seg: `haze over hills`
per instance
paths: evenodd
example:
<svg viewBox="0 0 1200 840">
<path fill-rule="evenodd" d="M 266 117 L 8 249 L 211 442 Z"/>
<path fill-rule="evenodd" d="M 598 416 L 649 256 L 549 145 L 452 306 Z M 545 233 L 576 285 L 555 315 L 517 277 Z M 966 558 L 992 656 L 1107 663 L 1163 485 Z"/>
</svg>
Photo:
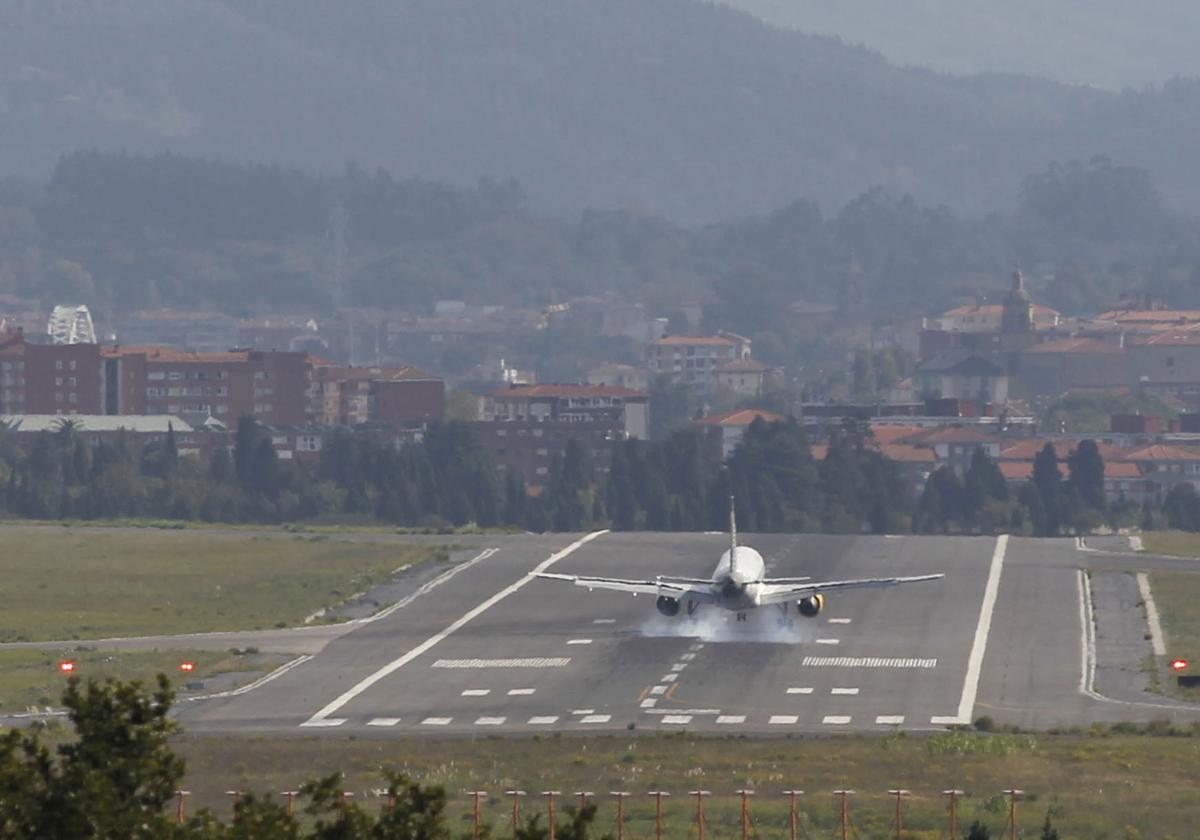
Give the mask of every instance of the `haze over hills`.
<svg viewBox="0 0 1200 840">
<path fill-rule="evenodd" d="M 1200 77 L 1200 56 L 1195 49 L 1195 33 L 1200 32 L 1200 6 L 1190 0 L 1158 0 L 1150 5 L 1117 0 L 1009 0 L 1001 4 L 982 0 L 808 0 L 720 0 L 730 6 L 753 14 L 777 26 L 839 38 L 849 43 L 862 44 L 903 65 L 923 66 L 954 73 L 1002 72 L 1037 76 L 1075 84 L 1088 84 L 1115 90 L 1161 84 L 1173 77 Z"/>
<path fill-rule="evenodd" d="M 78 0 L 0 0 L 0 101 L 5 137 L 0 174 L 43 178 L 60 155 L 82 147 L 161 151 L 338 171 L 348 160 L 406 175 L 472 186 L 480 177 L 518 179 L 535 209 L 574 213 L 587 206 L 628 208 L 664 214 L 681 222 L 706 222 L 783 206 L 803 195 L 831 211 L 874 185 L 967 212 L 1011 207 L 1022 178 L 1052 161 L 1103 155 L 1148 168 L 1170 201 L 1193 210 L 1200 205 L 1200 166 L 1188 140 L 1200 134 L 1200 83 L 1175 83 L 1162 91 L 1119 96 L 1027 78 L 996 76 L 959 78 L 889 65 L 880 55 L 828 39 L 773 29 L 749 15 L 695 0 L 366 0 L 337 6 L 316 0 Z"/>
</svg>

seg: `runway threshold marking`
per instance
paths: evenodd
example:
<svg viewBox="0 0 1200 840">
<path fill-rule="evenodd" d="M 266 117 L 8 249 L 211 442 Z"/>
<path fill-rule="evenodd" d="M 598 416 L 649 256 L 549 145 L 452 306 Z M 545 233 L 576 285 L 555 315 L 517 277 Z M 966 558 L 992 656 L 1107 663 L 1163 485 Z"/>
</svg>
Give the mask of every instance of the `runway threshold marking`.
<svg viewBox="0 0 1200 840">
<path fill-rule="evenodd" d="M 488 696 L 492 690 L 488 689 L 466 689 L 461 692 L 461 696 L 468 697 L 479 697 Z"/>
<path fill-rule="evenodd" d="M 853 619 L 847 618 L 831 618 L 827 620 L 829 624 L 843 624 L 847 625 L 851 623 Z"/>
<path fill-rule="evenodd" d="M 669 715 L 665 715 L 661 719 L 662 724 L 680 725 L 686 725 L 692 721 L 692 715 L 686 715 L 673 714 Z"/>
<path fill-rule="evenodd" d="M 790 687 L 786 689 L 786 693 L 790 695 L 811 695 L 815 690 L 811 687 Z"/>
<path fill-rule="evenodd" d="M 716 723 L 725 725 L 744 724 L 746 719 L 746 715 L 719 715 L 716 719 Z"/>
<path fill-rule="evenodd" d="M 367 723 L 368 726 L 381 727 L 391 727 L 397 725 L 401 720 L 401 718 L 396 717 L 394 718 L 374 718 Z"/>
<path fill-rule="evenodd" d="M 558 721 L 558 716 L 536 716 L 529 718 L 527 723 L 530 725 L 552 725 Z"/>
<path fill-rule="evenodd" d="M 578 639 L 574 639 L 567 641 L 566 645 L 588 645 L 592 644 L 593 640 L 589 638 L 582 638 Z"/>
<path fill-rule="evenodd" d="M 444 726 L 448 725 L 452 722 L 453 718 L 447 717 L 427 717 L 421 721 L 421 725 L 430 726 Z"/>
<path fill-rule="evenodd" d="M 535 688 L 514 688 L 507 692 L 508 696 L 527 696 L 535 693 Z"/>
<path fill-rule="evenodd" d="M 798 716 L 794 715 L 771 715 L 768 721 L 768 725 L 789 725 L 796 724 L 798 720 Z"/>
<path fill-rule="evenodd" d="M 306 724 L 317 725 L 373 685 L 429 650 L 493 606 L 518 591 L 534 579 L 536 574 L 547 570 L 555 563 L 568 556 L 581 547 L 605 534 L 606 530 L 591 532 L 535 566 L 533 570 L 495 594 L 419 645 L 375 671 L 319 710 Z"/>
<path fill-rule="evenodd" d="M 594 714 L 590 715 L 587 715 L 580 719 L 580 723 L 585 724 L 599 724 L 608 723 L 611 719 L 611 715 L 603 714 Z"/>
<path fill-rule="evenodd" d="M 849 688 L 835 687 L 830 690 L 831 695 L 835 695 L 854 696 L 859 694 L 859 688 Z"/>
<path fill-rule="evenodd" d="M 484 716 L 476 719 L 474 723 L 478 726 L 496 726 L 503 725 L 506 719 L 505 717 L 490 717 Z"/>
<path fill-rule="evenodd" d="M 327 718 L 317 721 L 310 721 L 300 724 L 303 727 L 327 728 L 340 726 L 346 722 L 346 718 Z"/>
<path fill-rule="evenodd" d="M 1001 535 L 997 539 L 994 549 L 978 621 L 970 654 L 960 702 L 955 716 L 936 716 L 930 719 L 933 724 L 969 724 L 977 696 L 981 672 L 1001 577 L 1008 539 L 1008 535 Z"/>
<path fill-rule="evenodd" d="M 935 668 L 938 662 L 937 658 L 864 657 L 825 657 L 807 656 L 802 660 L 801 667 L 838 667 L 861 668 Z"/>
<path fill-rule="evenodd" d="M 826 638 L 816 639 L 816 644 L 825 645 L 838 645 L 841 641 L 838 639 Z"/>
<path fill-rule="evenodd" d="M 876 717 L 875 722 L 878 725 L 901 725 L 905 722 L 905 717 L 901 715 L 881 715 Z"/>
<path fill-rule="evenodd" d="M 826 715 L 821 722 L 826 725 L 845 725 L 850 723 L 852 719 L 851 716 L 839 715 Z"/>
<path fill-rule="evenodd" d="M 571 657 L 545 657 L 541 658 L 482 659 L 438 659 L 430 667 L 444 669 L 526 668 L 549 668 L 564 667 L 571 662 Z"/>
</svg>

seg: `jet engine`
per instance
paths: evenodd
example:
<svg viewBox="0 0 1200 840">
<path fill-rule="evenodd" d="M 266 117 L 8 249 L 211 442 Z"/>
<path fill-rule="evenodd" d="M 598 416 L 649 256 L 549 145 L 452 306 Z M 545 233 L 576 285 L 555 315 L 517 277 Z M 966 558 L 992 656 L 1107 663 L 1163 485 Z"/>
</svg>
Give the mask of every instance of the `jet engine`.
<svg viewBox="0 0 1200 840">
<path fill-rule="evenodd" d="M 801 600 L 796 604 L 801 615 L 808 618 L 816 617 L 821 611 L 824 605 L 824 596 L 821 594 L 816 594 L 812 596 Z"/>
<path fill-rule="evenodd" d="M 656 609 L 663 615 L 669 617 L 674 617 L 679 613 L 681 606 L 679 600 L 665 596 L 658 596 L 656 603 Z"/>
</svg>

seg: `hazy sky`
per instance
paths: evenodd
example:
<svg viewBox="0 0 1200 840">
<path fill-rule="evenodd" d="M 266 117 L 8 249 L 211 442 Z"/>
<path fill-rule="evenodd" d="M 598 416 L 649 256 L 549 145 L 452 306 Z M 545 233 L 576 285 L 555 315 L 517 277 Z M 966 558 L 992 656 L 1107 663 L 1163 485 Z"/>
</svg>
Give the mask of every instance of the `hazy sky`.
<svg viewBox="0 0 1200 840">
<path fill-rule="evenodd" d="M 1114 89 L 1160 84 L 1174 76 L 1200 76 L 1200 52 L 1194 45 L 1200 30 L 1200 3 L 1195 0 L 1149 0 L 1139 3 L 1128 0 L 862 0 L 718 0 L 778 25 L 836 37 L 877 50 L 897 63 L 921 65 L 956 73 L 998 71 L 1042 76 L 1069 83 L 1083 83 Z"/>
</svg>

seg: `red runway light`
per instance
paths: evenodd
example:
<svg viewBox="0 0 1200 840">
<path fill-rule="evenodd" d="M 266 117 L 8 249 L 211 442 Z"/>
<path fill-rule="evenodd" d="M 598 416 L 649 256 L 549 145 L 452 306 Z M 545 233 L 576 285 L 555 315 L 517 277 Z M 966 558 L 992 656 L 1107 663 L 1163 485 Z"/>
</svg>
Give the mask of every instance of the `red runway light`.
<svg viewBox="0 0 1200 840">
<path fill-rule="evenodd" d="M 1175 671 L 1180 671 L 1186 669 L 1188 666 L 1188 661 L 1184 659 L 1175 659 L 1170 664 L 1171 669 Z"/>
<path fill-rule="evenodd" d="M 75 669 L 75 662 L 68 660 L 59 662 L 59 670 L 63 673 L 72 673 Z"/>
<path fill-rule="evenodd" d="M 186 672 L 190 672 L 194 670 L 194 663 L 189 661 L 184 661 L 179 666 L 180 670 Z"/>
</svg>

